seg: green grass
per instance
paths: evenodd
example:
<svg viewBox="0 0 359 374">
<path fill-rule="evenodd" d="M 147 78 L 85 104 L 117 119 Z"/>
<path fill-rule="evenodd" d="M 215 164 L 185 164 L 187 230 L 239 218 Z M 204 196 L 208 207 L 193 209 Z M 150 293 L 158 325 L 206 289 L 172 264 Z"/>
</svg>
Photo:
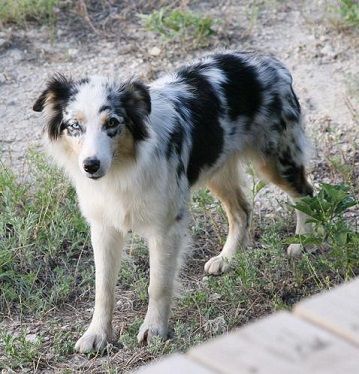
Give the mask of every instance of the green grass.
<svg viewBox="0 0 359 374">
<path fill-rule="evenodd" d="M 131 237 L 120 273 L 117 290 L 119 303 L 114 313 L 116 331 L 122 331 L 118 341 L 123 347 L 118 355 L 118 345 L 114 344 L 106 357 L 96 355 L 81 361 L 81 369 L 90 372 L 119 372 L 131 369 L 135 365 L 172 352 L 185 350 L 216 335 L 278 310 L 289 309 L 302 298 L 332 287 L 359 274 L 358 234 L 345 218 L 349 209 L 355 209 L 357 203 L 345 186 L 322 185 L 317 197 L 305 199 L 298 207 L 311 216 L 316 227 L 312 236 L 295 236 L 288 240 L 294 225 L 293 210 L 291 206 L 274 220 L 265 217 L 260 218 L 255 240 L 248 250 L 238 253 L 232 271 L 220 277 L 208 277 L 203 274 L 204 261 L 219 251 L 226 238 L 226 217 L 218 201 L 205 190 L 195 192 L 192 203 L 192 223 L 193 248 L 181 275 L 181 287 L 174 305 L 171 320 L 172 338 L 166 342 L 156 339 L 147 347 L 138 347 L 136 337 L 147 307 L 148 255 L 145 242 L 136 236 Z M 73 346 L 89 321 L 93 304 L 94 272 L 87 227 L 79 213 L 74 190 L 58 171 L 48 166 L 41 155 L 32 154 L 28 173 L 32 182 L 19 181 L 9 169 L 0 166 L 0 309 L 1 317 L 11 317 L 8 323 L 5 319 L 0 328 L 3 332 L 0 337 L 0 368 L 16 370 L 26 368 L 33 370 L 51 367 L 63 372 L 72 372 L 78 368 L 73 360 Z M 305 253 L 301 258 L 291 259 L 284 253 L 288 242 L 313 242 L 319 250 L 313 253 Z M 26 339 L 34 330 L 37 337 L 34 341 Z M 23 321 L 13 327 L 11 320 Z M 258 186 L 252 192 L 257 193 Z"/>
<path fill-rule="evenodd" d="M 338 10 L 341 17 L 347 25 L 357 27 L 359 26 L 359 4 L 357 0 L 338 0 Z"/>
<path fill-rule="evenodd" d="M 156 10 L 148 15 L 141 14 L 139 16 L 143 24 L 147 30 L 157 33 L 167 40 L 175 39 L 178 40 L 193 40 L 194 44 L 200 45 L 206 43 L 209 37 L 215 33 L 213 28 L 215 21 L 211 17 L 199 15 L 187 10 L 177 9 L 161 8 L 160 10 Z"/>
<path fill-rule="evenodd" d="M 80 257 L 85 257 L 81 261 L 86 261 L 89 251 L 88 229 L 81 216 L 77 207 L 74 191 L 64 179 L 59 172 L 48 166 L 40 156 L 32 154 L 30 164 L 31 182 L 20 183 L 9 169 L 2 167 L 0 169 L 0 240 L 0 280 L 1 284 L 0 303 L 0 312 L 10 315 L 14 312 L 22 314 L 24 312 L 42 312 L 54 305 L 61 305 L 62 302 L 70 300 L 77 287 L 90 283 L 88 273 L 91 269 L 86 270 L 77 266 Z"/>
<path fill-rule="evenodd" d="M 25 21 L 29 20 L 33 20 L 40 21 L 44 20 L 52 22 L 55 16 L 54 13 L 54 8 L 59 2 L 59 0 L 2 0 L 0 3 L 0 23 L 15 23 L 21 25 L 23 25 Z"/>
<path fill-rule="evenodd" d="M 21 331 L 18 336 L 9 334 L 5 332 L 0 332 L 0 338 L 4 354 L 0 358 L 0 368 L 3 369 L 10 367 L 13 369 L 22 369 L 26 367 L 31 367 L 32 369 L 36 369 L 36 365 L 41 359 L 42 352 L 41 351 L 41 340 L 35 338 L 34 341 L 28 339 L 25 331 Z"/>
</svg>

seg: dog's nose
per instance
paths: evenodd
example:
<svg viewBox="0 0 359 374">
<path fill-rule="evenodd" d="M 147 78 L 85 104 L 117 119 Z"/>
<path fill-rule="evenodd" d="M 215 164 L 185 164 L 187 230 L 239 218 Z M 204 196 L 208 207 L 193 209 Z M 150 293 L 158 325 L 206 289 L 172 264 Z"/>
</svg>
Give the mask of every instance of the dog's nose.
<svg viewBox="0 0 359 374">
<path fill-rule="evenodd" d="M 100 166 L 100 162 L 98 159 L 94 158 L 87 158 L 83 161 L 83 165 L 84 169 L 87 173 L 93 174 L 97 172 L 99 170 Z"/>
</svg>

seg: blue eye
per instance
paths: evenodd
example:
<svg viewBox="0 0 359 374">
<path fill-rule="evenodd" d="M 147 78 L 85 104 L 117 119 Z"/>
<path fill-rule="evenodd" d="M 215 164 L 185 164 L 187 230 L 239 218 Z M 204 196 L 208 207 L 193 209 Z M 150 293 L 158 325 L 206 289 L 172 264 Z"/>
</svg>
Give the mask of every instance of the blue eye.
<svg viewBox="0 0 359 374">
<path fill-rule="evenodd" d="M 80 124 L 76 121 L 72 121 L 68 123 L 66 127 L 67 129 L 68 135 L 73 136 L 80 136 L 83 132 L 84 131 Z"/>
<path fill-rule="evenodd" d="M 72 122 L 74 123 L 70 123 L 68 127 L 70 130 L 77 131 L 81 130 L 81 127 L 78 122 Z"/>
</svg>

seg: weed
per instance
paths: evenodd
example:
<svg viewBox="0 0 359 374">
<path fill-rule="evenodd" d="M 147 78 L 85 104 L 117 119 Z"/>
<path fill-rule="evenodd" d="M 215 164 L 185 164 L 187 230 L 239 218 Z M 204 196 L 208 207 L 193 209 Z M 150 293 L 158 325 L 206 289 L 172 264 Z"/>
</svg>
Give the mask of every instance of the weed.
<svg viewBox="0 0 359 374">
<path fill-rule="evenodd" d="M 40 21 L 46 19 L 50 24 L 54 22 L 55 15 L 54 14 L 54 7 L 58 4 L 59 0 L 2 0 L 0 3 L 0 23 L 10 23 L 23 24 L 27 20 L 35 20 Z"/>
<path fill-rule="evenodd" d="M 350 26 L 359 26 L 359 5 L 357 1 L 358 0 L 338 0 L 338 6 L 339 12 L 342 18 L 345 22 L 347 24 Z"/>
<path fill-rule="evenodd" d="M 137 345 L 137 337 L 138 331 L 143 321 L 139 318 L 136 318 L 132 323 L 128 325 L 125 333 L 120 336 L 119 342 L 123 344 L 125 348 L 134 349 Z"/>
<path fill-rule="evenodd" d="M 160 34 L 165 39 L 169 40 L 174 39 L 187 40 L 190 38 L 194 39 L 196 45 L 205 43 L 207 38 L 215 33 L 213 26 L 215 21 L 211 17 L 205 16 L 197 15 L 188 10 L 161 8 L 160 10 L 156 10 L 147 16 L 143 14 L 139 15 L 143 25 L 149 30 Z"/>
<path fill-rule="evenodd" d="M 338 156 L 334 156 L 328 157 L 328 161 L 330 166 L 333 170 L 333 172 L 337 175 L 339 175 L 346 184 L 354 184 L 355 175 L 355 171 L 354 167 L 344 160 L 343 161 L 344 156 L 341 156 L 343 157 L 336 155 Z"/>
<path fill-rule="evenodd" d="M 6 369 L 11 368 L 13 369 L 26 367 L 27 364 L 30 364 L 34 366 L 40 362 L 42 353 L 41 350 L 42 344 L 41 339 L 37 339 L 33 341 L 28 339 L 25 331 L 23 331 L 18 335 L 12 335 L 4 332 L 0 333 L 0 345 L 3 348 L 4 356 L 0 358 L 0 369 Z"/>
<path fill-rule="evenodd" d="M 314 227 L 314 232 L 310 234 L 297 235 L 289 241 L 306 245 L 328 246 L 330 250 L 326 260 L 328 265 L 333 269 L 340 272 L 346 278 L 356 274 L 358 271 L 359 253 L 358 255 L 359 241 L 359 234 L 351 228 L 345 220 L 344 216 L 348 209 L 356 206 L 358 202 L 349 192 L 349 187 L 344 185 L 332 185 L 323 183 L 319 192 L 315 197 L 306 197 L 294 205 L 295 209 L 299 210 L 307 214 L 309 218 L 307 221 L 312 223 Z"/>
</svg>

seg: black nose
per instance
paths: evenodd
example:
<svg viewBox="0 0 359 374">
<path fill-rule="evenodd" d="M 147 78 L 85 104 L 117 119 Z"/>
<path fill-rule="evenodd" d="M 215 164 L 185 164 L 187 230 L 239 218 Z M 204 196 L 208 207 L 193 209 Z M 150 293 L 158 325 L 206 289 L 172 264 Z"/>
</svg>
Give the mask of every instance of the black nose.
<svg viewBox="0 0 359 374">
<path fill-rule="evenodd" d="M 87 173 L 93 174 L 97 172 L 99 170 L 100 166 L 100 162 L 98 159 L 94 158 L 87 158 L 83 161 L 83 165 L 84 169 Z"/>
</svg>

